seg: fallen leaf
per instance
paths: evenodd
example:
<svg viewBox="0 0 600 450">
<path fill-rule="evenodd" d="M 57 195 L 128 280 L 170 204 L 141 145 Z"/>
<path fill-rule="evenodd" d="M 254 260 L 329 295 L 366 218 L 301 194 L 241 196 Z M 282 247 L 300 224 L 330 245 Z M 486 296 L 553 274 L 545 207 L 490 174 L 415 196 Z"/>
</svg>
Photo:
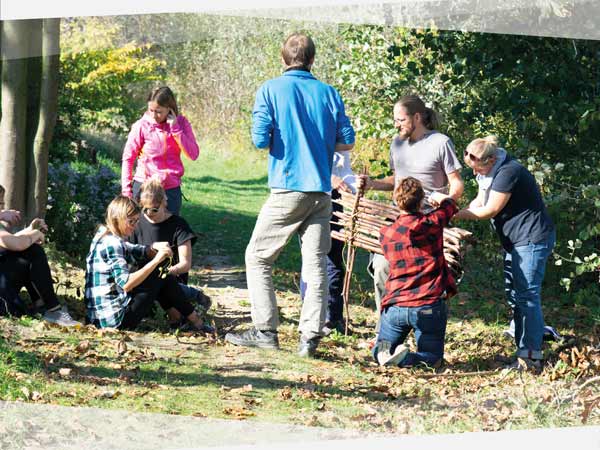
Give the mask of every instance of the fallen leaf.
<svg viewBox="0 0 600 450">
<path fill-rule="evenodd" d="M 84 353 L 90 349 L 90 341 L 88 340 L 83 340 L 75 347 L 75 351 L 79 353 Z"/>
<path fill-rule="evenodd" d="M 231 416 L 236 419 L 242 420 L 255 415 L 255 413 L 243 407 L 227 407 L 229 408 L 224 408 L 223 412 L 227 415 Z"/>
<path fill-rule="evenodd" d="M 286 386 L 279 391 L 279 395 L 282 399 L 287 400 L 291 398 L 292 396 L 292 392 L 290 387 L 288 386 Z"/>
<path fill-rule="evenodd" d="M 67 377 L 71 375 L 72 369 L 68 368 L 60 368 L 59 371 L 59 375 L 62 377 Z"/>
<path fill-rule="evenodd" d="M 116 347 L 118 356 L 119 355 L 122 355 L 126 353 L 128 349 L 127 346 L 127 345 L 124 340 L 119 340 Z"/>
</svg>

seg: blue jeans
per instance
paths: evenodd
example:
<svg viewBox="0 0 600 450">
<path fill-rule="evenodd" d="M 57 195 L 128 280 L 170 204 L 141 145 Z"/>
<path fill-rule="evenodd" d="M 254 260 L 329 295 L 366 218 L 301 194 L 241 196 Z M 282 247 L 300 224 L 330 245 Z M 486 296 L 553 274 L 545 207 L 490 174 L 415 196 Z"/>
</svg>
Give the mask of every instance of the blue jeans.
<svg viewBox="0 0 600 450">
<path fill-rule="evenodd" d="M 541 305 L 541 290 L 545 272 L 546 262 L 555 244 L 556 236 L 553 231 L 544 242 L 536 243 L 530 243 L 526 245 L 514 247 L 511 252 L 505 252 L 504 269 L 505 291 L 508 303 L 513 311 L 513 317 L 515 324 L 515 341 L 517 348 L 517 357 L 536 359 L 543 359 L 542 345 L 544 330 L 544 320 Z"/>
<path fill-rule="evenodd" d="M 377 342 L 373 350 L 373 355 L 376 361 L 379 343 L 387 340 L 391 346 L 389 352 L 393 353 L 396 347 L 404 342 L 411 330 L 414 330 L 417 347 L 417 353 L 410 352 L 400 363 L 399 367 L 411 367 L 422 363 L 432 366 L 442 359 L 444 354 L 444 344 L 448 310 L 446 301 L 441 299 L 434 303 L 418 307 L 412 307 L 392 306 L 385 309 L 380 315 L 380 329 Z"/>
</svg>

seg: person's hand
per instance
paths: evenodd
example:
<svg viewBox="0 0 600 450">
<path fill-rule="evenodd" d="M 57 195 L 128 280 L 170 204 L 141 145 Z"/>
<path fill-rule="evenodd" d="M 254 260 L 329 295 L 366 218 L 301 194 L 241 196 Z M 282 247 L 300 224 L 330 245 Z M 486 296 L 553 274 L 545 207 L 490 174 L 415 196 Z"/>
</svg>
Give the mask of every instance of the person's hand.
<svg viewBox="0 0 600 450">
<path fill-rule="evenodd" d="M 30 224 L 30 228 L 36 230 L 38 230 L 45 234 L 48 230 L 48 227 L 44 220 L 45 219 L 38 218 L 34 218 Z"/>
<path fill-rule="evenodd" d="M 36 231 L 36 235 L 33 238 L 33 242 L 39 245 L 43 245 L 45 241 L 45 234 L 40 230 L 34 230 Z"/>
<path fill-rule="evenodd" d="M 0 212 L 0 221 L 6 222 L 11 227 L 16 225 L 20 222 L 21 218 L 21 214 L 20 211 L 14 210 L 3 210 L 1 211 Z"/>
<path fill-rule="evenodd" d="M 338 191 L 339 192 L 344 192 L 351 193 L 352 191 L 350 187 L 345 183 L 343 179 L 335 175 L 331 175 L 331 180 L 332 188 Z"/>
<path fill-rule="evenodd" d="M 164 261 L 165 259 L 173 257 L 173 253 L 170 247 L 164 247 L 159 249 L 154 257 L 154 259 L 160 262 Z"/>
<path fill-rule="evenodd" d="M 177 123 L 177 117 L 174 113 L 172 109 L 171 109 L 167 117 L 167 122 L 171 128 Z"/>
<path fill-rule="evenodd" d="M 429 196 L 427 200 L 427 201 L 430 205 L 434 207 L 438 207 L 444 199 L 450 198 L 448 195 L 437 192 L 432 192 Z"/>
<path fill-rule="evenodd" d="M 370 184 L 371 180 L 369 176 L 365 174 L 361 174 L 356 176 L 357 184 L 357 189 L 366 191 L 366 190 L 370 189 Z"/>
<path fill-rule="evenodd" d="M 357 185 L 357 189 L 361 190 L 366 191 L 372 188 L 372 181 L 369 175 L 365 174 L 358 174 L 360 175 L 356 175 Z"/>
</svg>

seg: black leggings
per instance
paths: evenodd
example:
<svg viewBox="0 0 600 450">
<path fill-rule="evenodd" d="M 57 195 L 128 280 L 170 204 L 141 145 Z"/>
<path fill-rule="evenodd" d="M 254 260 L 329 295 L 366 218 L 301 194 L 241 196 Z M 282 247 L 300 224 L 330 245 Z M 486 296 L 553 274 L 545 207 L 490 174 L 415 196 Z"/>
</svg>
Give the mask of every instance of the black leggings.
<svg viewBox="0 0 600 450">
<path fill-rule="evenodd" d="M 21 251 L 3 251 L 0 255 L 0 271 L 5 277 L 8 286 L 18 293 L 25 286 L 32 300 L 35 301 L 41 298 L 47 309 L 51 309 L 59 305 L 54 289 L 51 273 L 47 258 L 43 248 L 39 244 L 34 244 L 25 250 Z"/>
<path fill-rule="evenodd" d="M 195 310 L 192 304 L 186 300 L 183 292 L 174 276 L 168 275 L 163 280 L 159 276 L 156 269 L 142 284 L 132 290 L 131 294 L 132 298 L 125 312 L 123 320 L 119 328 L 128 329 L 133 329 L 137 327 L 143 318 L 147 317 L 151 312 L 155 300 L 159 302 L 160 306 L 165 310 L 175 308 L 182 316 L 187 317 Z"/>
</svg>

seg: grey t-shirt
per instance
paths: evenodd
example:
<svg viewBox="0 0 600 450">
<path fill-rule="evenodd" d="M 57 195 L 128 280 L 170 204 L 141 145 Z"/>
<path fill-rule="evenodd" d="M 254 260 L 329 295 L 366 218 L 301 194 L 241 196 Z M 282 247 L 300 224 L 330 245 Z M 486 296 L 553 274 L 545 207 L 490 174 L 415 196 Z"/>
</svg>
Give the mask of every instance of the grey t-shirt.
<svg viewBox="0 0 600 450">
<path fill-rule="evenodd" d="M 395 177 L 395 187 L 401 179 L 411 176 L 421 181 L 426 195 L 434 191 L 448 194 L 448 179 L 447 174 L 461 169 L 461 165 L 455 152 L 453 144 L 449 137 L 432 129 L 426 132 L 420 140 L 412 143 L 397 136 L 392 141 L 390 149 L 390 161 Z"/>
</svg>

